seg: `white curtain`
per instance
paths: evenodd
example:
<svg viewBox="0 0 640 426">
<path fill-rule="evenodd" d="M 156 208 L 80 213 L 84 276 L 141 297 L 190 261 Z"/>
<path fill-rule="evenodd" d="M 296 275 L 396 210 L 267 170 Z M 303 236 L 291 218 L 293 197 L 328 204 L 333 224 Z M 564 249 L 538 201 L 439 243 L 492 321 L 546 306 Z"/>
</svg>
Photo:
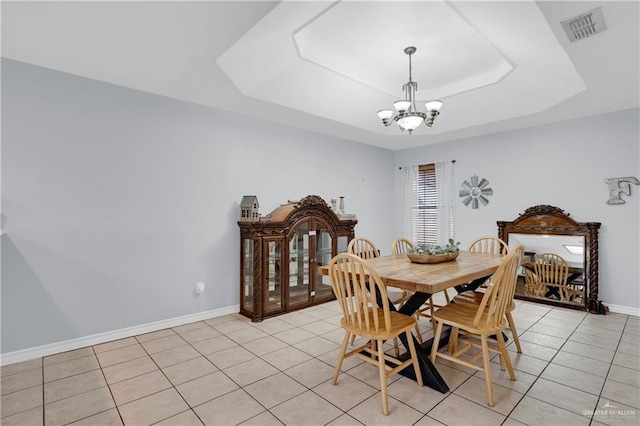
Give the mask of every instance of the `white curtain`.
<svg viewBox="0 0 640 426">
<path fill-rule="evenodd" d="M 454 226 L 454 175 L 453 162 L 447 161 L 435 164 L 436 176 L 437 206 L 438 211 L 437 216 L 437 242 L 441 245 L 447 243 L 450 238 L 455 239 Z"/>
<path fill-rule="evenodd" d="M 414 242 L 417 240 L 416 229 L 413 222 L 413 205 L 415 197 L 414 190 L 415 192 L 416 182 L 418 175 L 418 166 L 406 166 L 401 168 L 401 175 L 399 193 L 401 197 L 401 201 L 399 204 L 400 211 L 398 216 L 401 220 L 401 236 Z"/>
</svg>

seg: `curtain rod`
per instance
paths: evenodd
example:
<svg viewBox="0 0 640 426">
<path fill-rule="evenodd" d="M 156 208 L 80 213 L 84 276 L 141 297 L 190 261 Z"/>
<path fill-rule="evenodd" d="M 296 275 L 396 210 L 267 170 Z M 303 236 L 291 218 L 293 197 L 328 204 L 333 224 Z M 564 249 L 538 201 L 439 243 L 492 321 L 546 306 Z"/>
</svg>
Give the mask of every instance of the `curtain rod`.
<svg viewBox="0 0 640 426">
<path fill-rule="evenodd" d="M 456 160 L 454 159 L 449 161 L 453 164 L 457 163 L 456 162 Z M 401 166 L 400 165 L 398 169 L 401 170 L 404 168 Z M 406 165 L 405 167 L 407 167 Z"/>
</svg>

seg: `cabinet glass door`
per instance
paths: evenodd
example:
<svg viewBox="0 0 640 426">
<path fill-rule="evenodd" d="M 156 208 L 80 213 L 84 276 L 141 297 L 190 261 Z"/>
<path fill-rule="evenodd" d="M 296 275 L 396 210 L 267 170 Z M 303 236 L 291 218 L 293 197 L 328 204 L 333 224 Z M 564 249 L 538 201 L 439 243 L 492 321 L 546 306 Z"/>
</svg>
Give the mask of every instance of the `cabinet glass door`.
<svg viewBox="0 0 640 426">
<path fill-rule="evenodd" d="M 243 242 L 242 260 L 243 264 L 243 295 L 242 308 L 250 312 L 253 312 L 253 281 L 254 277 L 253 264 L 253 253 L 254 241 L 249 239 L 244 239 Z"/>
<path fill-rule="evenodd" d="M 332 258 L 332 237 L 328 230 L 323 228 L 317 221 L 316 224 L 316 243 L 315 262 L 316 266 L 315 271 L 315 299 L 321 299 L 330 298 L 332 294 L 331 282 L 328 276 L 318 273 L 318 268 L 329 264 Z"/>
<path fill-rule="evenodd" d="M 309 303 L 309 228 L 309 221 L 304 221 L 295 228 L 289 241 L 289 302 L 289 306 L 295 307 L 297 305 L 305 305 Z"/>
<path fill-rule="evenodd" d="M 345 253 L 347 252 L 349 240 L 347 236 L 339 236 L 337 239 L 337 254 L 341 253 Z"/>
<path fill-rule="evenodd" d="M 264 308 L 265 314 L 283 310 L 282 301 L 282 294 L 281 279 L 282 275 L 281 270 L 281 241 L 265 241 L 267 253 L 266 254 L 267 266 L 265 269 L 265 278 L 266 290 Z"/>
</svg>

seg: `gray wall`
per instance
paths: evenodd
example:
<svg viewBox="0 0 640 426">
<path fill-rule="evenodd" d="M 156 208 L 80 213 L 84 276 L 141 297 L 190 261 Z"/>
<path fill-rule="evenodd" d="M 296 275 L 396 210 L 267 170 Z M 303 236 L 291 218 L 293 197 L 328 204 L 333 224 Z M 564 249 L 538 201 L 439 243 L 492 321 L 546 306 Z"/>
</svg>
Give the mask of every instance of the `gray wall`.
<svg viewBox="0 0 640 426">
<path fill-rule="evenodd" d="M 2 60 L 2 210 L 5 233 L 2 237 L 2 354 L 8 352 L 239 304 L 239 202 L 243 195 L 257 195 L 264 215 L 284 202 L 313 194 L 329 199 L 344 194 L 346 211 L 358 215 L 357 234 L 370 235 L 386 247 L 392 242 L 393 209 L 388 201 L 393 191 L 393 153 L 383 149 L 274 124 L 8 60 Z M 195 295 L 195 282 L 204 281 L 208 288 L 200 296 Z"/>
<path fill-rule="evenodd" d="M 386 254 L 397 232 L 394 193 L 398 166 L 456 159 L 456 188 L 473 174 L 487 178 L 494 191 L 488 206 L 473 210 L 456 201 L 456 237 L 465 244 L 478 235 L 496 234 L 496 220 L 511 220 L 530 205 L 549 204 L 563 208 L 579 221 L 601 221 L 601 298 L 607 303 L 639 308 L 639 187 L 635 186 L 623 206 L 607 206 L 608 191 L 603 179 L 618 176 L 640 176 L 638 109 L 396 152 L 274 124 L 8 60 L 2 60 L 2 223 L 6 234 L 2 235 L 1 352 L 5 353 L 239 304 L 238 203 L 243 195 L 257 195 L 264 215 L 285 201 L 316 193 L 326 199 L 345 194 L 347 212 L 358 214 L 357 234 L 371 237 Z M 208 289 L 197 297 L 194 291 L 196 281 L 204 281 Z"/>
<path fill-rule="evenodd" d="M 456 238 L 465 246 L 479 235 L 497 235 L 496 220 L 513 220 L 528 207 L 543 204 L 557 206 L 570 213 L 575 220 L 601 222 L 600 239 L 600 297 L 605 303 L 640 309 L 639 237 L 640 233 L 640 186 L 632 185 L 631 196 L 622 196 L 626 204 L 610 206 L 604 203 L 609 197 L 608 186 L 603 180 L 612 177 L 634 176 L 640 179 L 640 158 L 639 109 L 633 109 L 580 119 L 488 135 L 401 151 L 396 154 L 396 166 L 420 164 L 455 159 L 456 217 Z M 474 209 L 464 206 L 457 193 L 463 182 L 473 175 L 488 179 L 494 193 L 488 205 Z"/>
</svg>

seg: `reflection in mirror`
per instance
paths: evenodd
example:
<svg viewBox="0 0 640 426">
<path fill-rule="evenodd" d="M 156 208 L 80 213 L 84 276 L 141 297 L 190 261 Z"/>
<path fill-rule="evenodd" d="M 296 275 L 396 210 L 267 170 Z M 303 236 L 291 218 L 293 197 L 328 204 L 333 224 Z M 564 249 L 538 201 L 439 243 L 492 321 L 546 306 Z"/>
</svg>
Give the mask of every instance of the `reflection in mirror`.
<svg viewBox="0 0 640 426">
<path fill-rule="evenodd" d="M 516 293 L 537 298 L 544 298 L 583 305 L 585 296 L 584 279 L 584 252 L 585 240 L 584 236 L 525 234 L 511 233 L 509 237 L 509 246 L 514 247 L 522 244 L 525 253 L 519 275 Z M 536 267 L 535 262 L 542 262 L 544 253 L 551 253 L 556 255 L 566 262 L 566 272 L 555 273 L 555 269 Z M 555 276 L 539 276 L 545 274 L 545 270 L 547 275 L 557 275 Z M 544 285 L 545 281 L 550 285 Z"/>
</svg>

